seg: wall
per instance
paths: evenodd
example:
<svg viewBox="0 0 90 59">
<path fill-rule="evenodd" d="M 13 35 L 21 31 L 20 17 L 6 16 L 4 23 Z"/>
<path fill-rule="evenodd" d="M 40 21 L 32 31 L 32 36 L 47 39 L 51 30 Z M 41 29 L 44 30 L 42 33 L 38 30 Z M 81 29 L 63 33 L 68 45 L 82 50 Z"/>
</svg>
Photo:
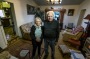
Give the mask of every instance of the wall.
<svg viewBox="0 0 90 59">
<path fill-rule="evenodd" d="M 27 15 L 27 10 L 26 5 L 28 4 L 33 6 L 37 6 L 36 7 L 38 6 L 32 1 L 34 0 L 4 0 L 12 3 L 14 4 L 14 6 L 15 12 L 17 25 L 18 28 L 17 33 L 18 36 L 21 36 L 21 33 L 19 27 L 23 24 L 30 22 L 34 20 L 34 15 Z"/>
<path fill-rule="evenodd" d="M 88 14 L 90 14 L 90 0 L 85 0 L 81 5 L 80 3 L 79 12 L 83 9 L 87 9 L 86 10 L 84 17 Z M 85 29 L 87 25 L 83 22 L 87 22 L 89 20 L 83 19 L 82 24 L 82 25 Z M 78 15 L 79 15 L 79 14 L 78 13 Z"/>
<path fill-rule="evenodd" d="M 66 5 L 68 6 L 64 6 L 62 7 L 66 9 L 66 12 L 64 16 L 64 23 L 63 21 L 64 25 L 68 25 L 68 23 L 74 23 L 74 27 L 75 25 L 76 27 L 77 23 L 76 21 L 79 20 L 75 18 L 77 18 L 77 16 L 79 5 Z M 74 14 L 73 16 L 69 16 L 67 15 L 68 13 L 68 9 L 75 9 Z"/>
<path fill-rule="evenodd" d="M 77 24 L 76 20 L 77 22 L 77 19 L 76 19 L 79 7 L 79 5 L 63 5 L 61 6 L 40 6 L 41 10 L 45 10 L 45 8 L 48 8 L 53 7 L 55 9 L 61 8 L 65 8 L 66 10 L 66 12 L 64 16 L 64 23 L 63 21 L 64 24 L 64 28 L 66 24 L 67 25 L 69 23 L 74 23 L 75 27 Z M 67 16 L 68 12 L 68 9 L 75 9 L 74 14 L 73 16 Z"/>
<path fill-rule="evenodd" d="M 2 3 L 0 1 L 0 10 L 2 7 Z"/>
</svg>

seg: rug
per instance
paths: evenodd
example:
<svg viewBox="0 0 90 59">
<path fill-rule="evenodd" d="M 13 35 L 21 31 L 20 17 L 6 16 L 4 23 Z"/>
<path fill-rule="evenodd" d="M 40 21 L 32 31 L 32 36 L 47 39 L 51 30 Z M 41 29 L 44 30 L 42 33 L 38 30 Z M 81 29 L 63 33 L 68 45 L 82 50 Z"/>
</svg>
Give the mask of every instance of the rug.
<svg viewBox="0 0 90 59">
<path fill-rule="evenodd" d="M 30 57 L 32 53 L 32 44 L 26 41 L 22 40 L 19 39 L 19 40 L 12 42 L 14 43 L 9 46 L 8 46 L 7 50 L 11 53 L 10 54 L 20 59 L 30 59 L 29 56 L 29 54 L 27 54 L 27 56 L 25 58 L 20 56 L 20 52 L 23 50 L 29 50 L 30 52 Z M 43 54 L 44 50 L 42 47 L 41 52 L 41 56 Z"/>
</svg>

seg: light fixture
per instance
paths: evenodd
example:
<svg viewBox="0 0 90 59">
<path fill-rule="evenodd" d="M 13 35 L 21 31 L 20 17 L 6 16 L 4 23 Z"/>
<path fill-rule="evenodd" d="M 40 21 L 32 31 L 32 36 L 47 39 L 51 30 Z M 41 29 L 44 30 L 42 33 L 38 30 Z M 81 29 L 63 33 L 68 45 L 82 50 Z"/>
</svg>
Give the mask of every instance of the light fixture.
<svg viewBox="0 0 90 59">
<path fill-rule="evenodd" d="M 47 0 L 48 3 L 57 4 L 61 4 L 62 0 Z"/>
</svg>

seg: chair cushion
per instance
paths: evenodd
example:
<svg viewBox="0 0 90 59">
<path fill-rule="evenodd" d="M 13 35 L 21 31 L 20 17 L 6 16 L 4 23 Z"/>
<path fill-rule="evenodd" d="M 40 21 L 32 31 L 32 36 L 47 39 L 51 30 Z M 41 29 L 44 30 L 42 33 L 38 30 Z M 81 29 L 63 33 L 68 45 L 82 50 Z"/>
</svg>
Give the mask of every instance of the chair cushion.
<svg viewBox="0 0 90 59">
<path fill-rule="evenodd" d="M 21 25 L 22 31 L 26 33 L 30 33 L 31 25 L 32 27 L 32 22 L 29 23 Z"/>
</svg>

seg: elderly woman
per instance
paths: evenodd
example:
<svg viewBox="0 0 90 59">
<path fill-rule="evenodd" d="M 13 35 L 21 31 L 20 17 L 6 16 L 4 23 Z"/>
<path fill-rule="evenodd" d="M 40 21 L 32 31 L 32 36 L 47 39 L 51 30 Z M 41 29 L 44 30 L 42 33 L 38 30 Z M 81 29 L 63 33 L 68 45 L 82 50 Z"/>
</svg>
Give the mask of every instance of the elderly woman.
<svg viewBox="0 0 90 59">
<path fill-rule="evenodd" d="M 59 34 L 59 23 L 55 20 L 54 19 L 54 12 L 52 11 L 48 11 L 47 14 L 47 18 L 44 22 L 44 42 L 45 54 L 44 59 L 46 59 L 48 56 L 48 47 L 50 44 L 51 52 L 51 59 L 56 59 L 54 58 L 55 50 L 55 43 L 58 42 Z"/>
<path fill-rule="evenodd" d="M 37 46 L 38 48 L 38 55 L 39 59 L 40 59 L 40 54 L 42 41 L 43 39 L 43 34 L 42 36 L 43 32 L 43 28 L 41 19 L 38 17 L 36 17 L 35 20 L 35 24 L 31 27 L 31 31 L 30 35 L 32 40 L 33 50 L 32 55 L 32 59 L 34 59 L 34 57 L 36 52 Z"/>
</svg>

